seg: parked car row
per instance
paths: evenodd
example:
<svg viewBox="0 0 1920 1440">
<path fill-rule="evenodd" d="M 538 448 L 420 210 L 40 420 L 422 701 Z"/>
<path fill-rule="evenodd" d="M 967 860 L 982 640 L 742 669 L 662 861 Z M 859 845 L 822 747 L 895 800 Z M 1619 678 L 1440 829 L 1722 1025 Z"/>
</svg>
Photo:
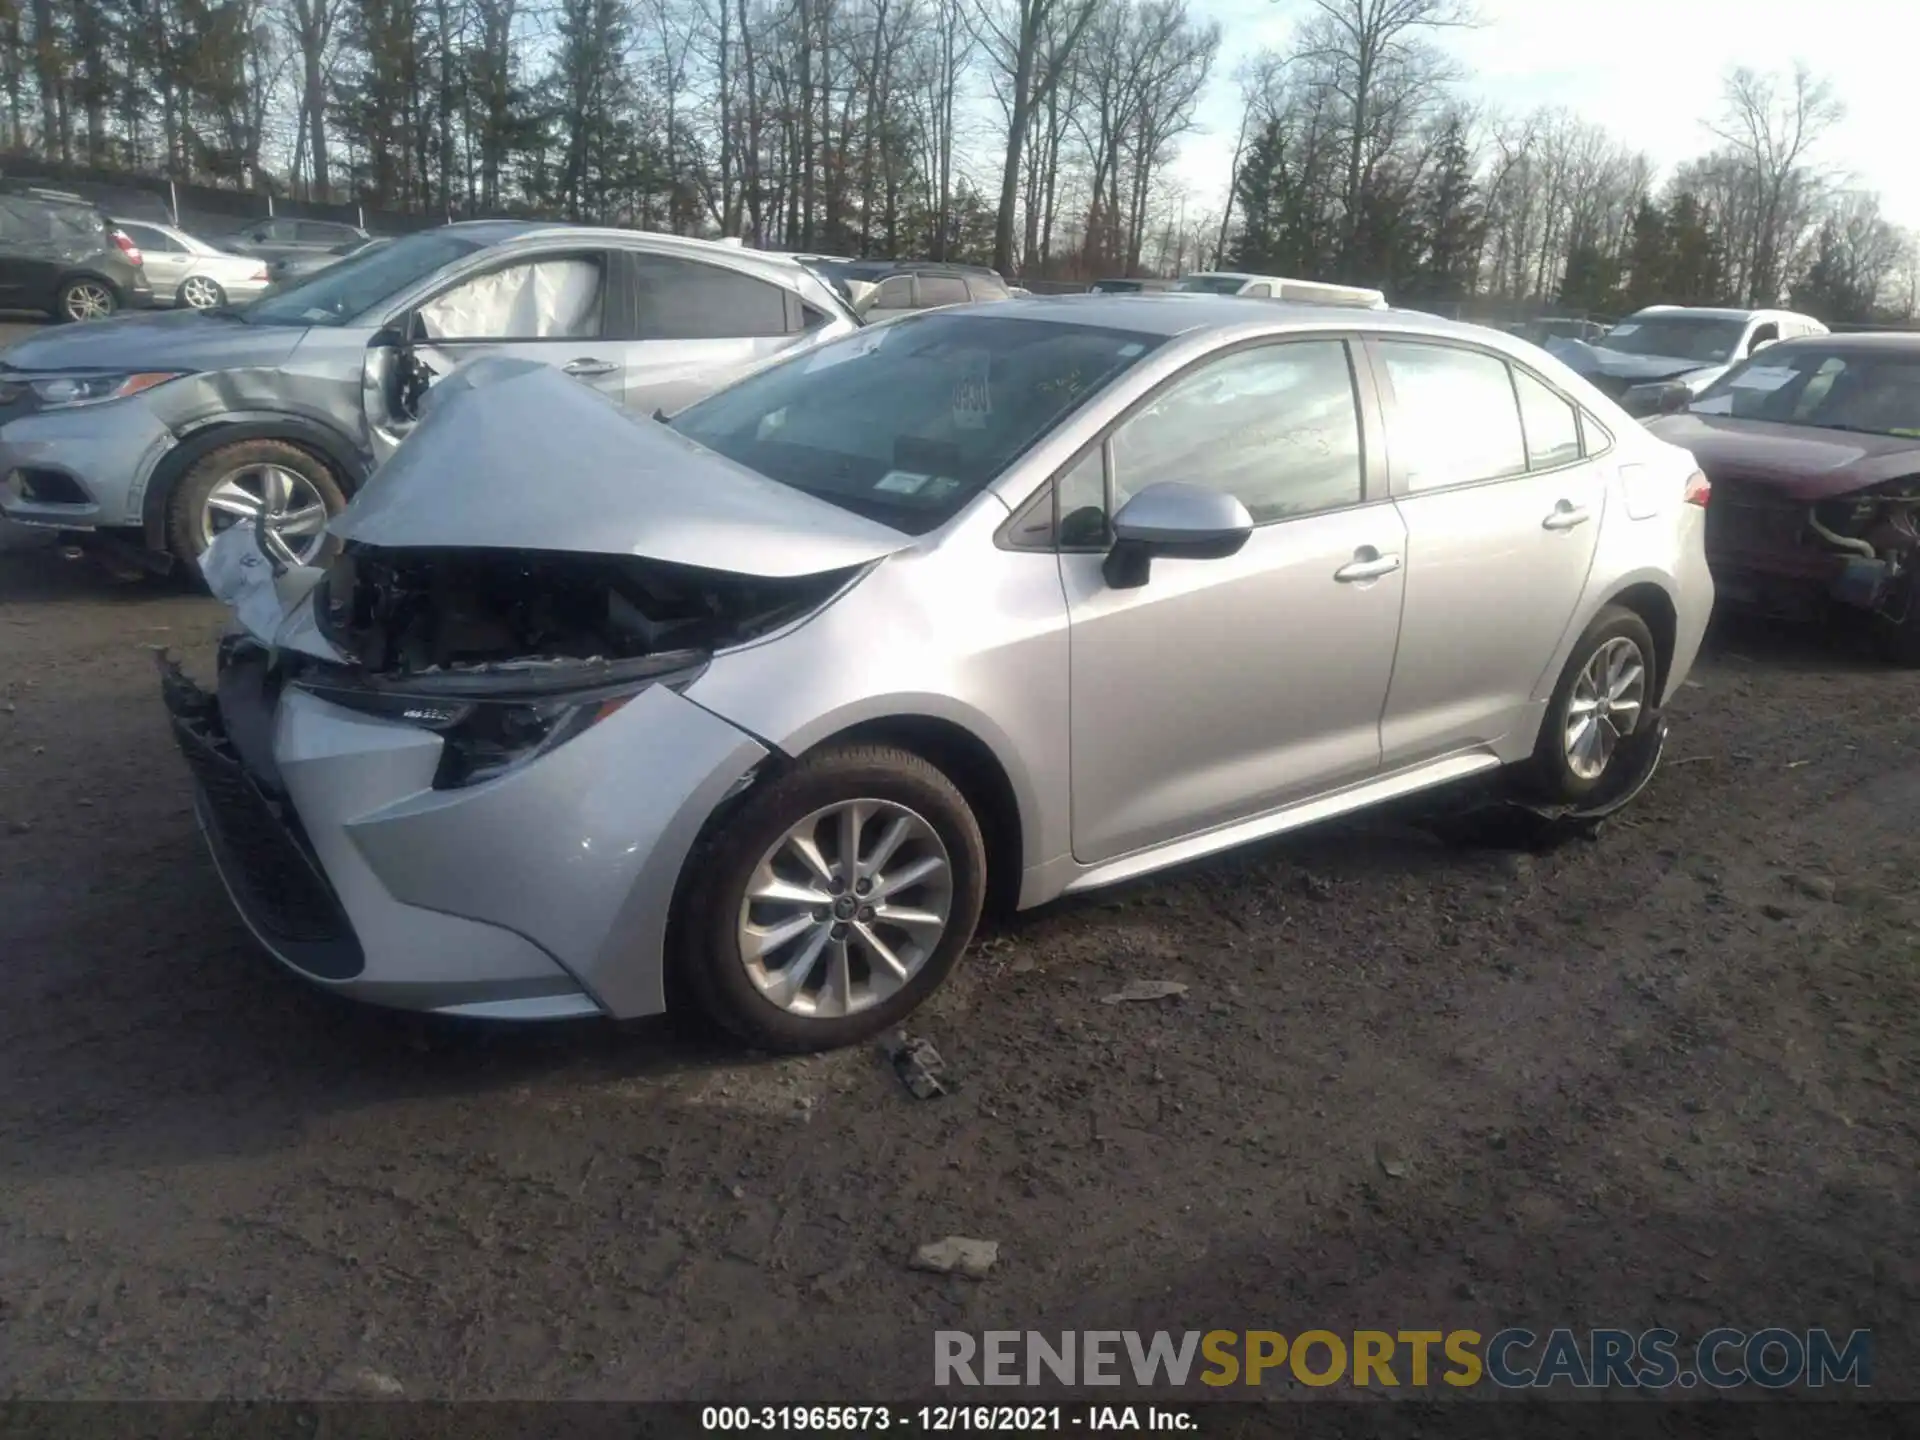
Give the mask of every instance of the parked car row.
<svg viewBox="0 0 1920 1440">
<path fill-rule="evenodd" d="M 1588 823 L 1631 802 L 1651 777 L 1716 595 L 1764 604 L 1778 588 L 1861 606 L 1895 658 L 1919 662 L 1920 340 L 1781 336 L 1782 317 L 1747 317 L 1726 342 L 1645 341 L 1689 394 L 1643 425 L 1577 367 L 1519 337 L 1388 307 L 1379 292 L 1220 271 L 1182 277 L 1172 291 L 944 303 L 938 280 L 985 299 L 1005 280 L 960 267 L 799 257 L 626 231 L 480 221 L 369 246 L 252 303 L 48 333 L 0 359 L 0 512 L 191 558 L 236 616 L 212 690 L 163 665 L 163 690 L 214 860 L 249 927 L 286 966 L 338 991 L 409 1008 L 507 1019 L 656 1014 L 677 994 L 757 1046 L 798 1051 L 845 1044 L 899 1024 L 956 964 L 991 893 L 1028 907 L 1380 803 L 1508 803 L 1555 822 Z M 1604 339 L 1697 323 L 1662 309 Z"/>
</svg>

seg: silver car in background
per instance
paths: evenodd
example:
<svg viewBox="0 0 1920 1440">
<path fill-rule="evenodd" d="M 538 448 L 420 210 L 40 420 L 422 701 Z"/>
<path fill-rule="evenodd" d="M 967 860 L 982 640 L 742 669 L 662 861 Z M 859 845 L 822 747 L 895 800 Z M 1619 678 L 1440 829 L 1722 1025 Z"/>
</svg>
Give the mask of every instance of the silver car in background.
<svg viewBox="0 0 1920 1440">
<path fill-rule="evenodd" d="M 772 358 L 859 328 L 826 283 L 792 260 L 680 237 L 533 222 L 487 221 L 440 226 L 377 246 L 243 306 L 138 317 L 38 334 L 0 354 L 0 515 L 60 532 L 77 541 L 111 546 L 142 563 L 192 562 L 224 528 L 261 518 L 263 541 L 282 562 L 310 562 L 322 553 L 326 522 L 406 435 L 429 388 L 475 357 L 511 355 L 553 367 L 576 383 L 644 413 L 678 409 Z M 523 439 L 559 445 L 565 436 L 544 421 Z M 538 468 L 523 483 L 544 484 Z"/>
<path fill-rule="evenodd" d="M 157 307 L 174 305 L 203 310 L 248 301 L 265 292 L 269 282 L 267 263 L 257 258 L 227 253 L 175 226 L 145 221 L 117 220 L 112 222 L 140 247 Z"/>
<path fill-rule="evenodd" d="M 168 667 L 162 683 L 214 857 L 246 922 L 283 963 L 335 990 L 392 1005 L 491 1017 L 641 1016 L 690 999 L 754 1045 L 793 1051 L 845 1044 L 898 1023 L 959 960 L 990 892 L 1025 908 L 1455 781 L 1481 781 L 1584 814 L 1624 805 L 1652 773 L 1666 728 L 1660 712 L 1693 665 L 1712 600 L 1702 543 L 1706 489 L 1687 453 L 1656 439 L 1541 350 L 1510 337 L 1417 314 L 1181 296 L 1024 299 L 900 318 L 763 369 L 660 425 L 521 360 L 479 361 L 433 393 L 418 430 L 332 526 L 345 548 L 328 569 L 272 566 L 243 528 L 220 537 L 203 568 L 240 623 L 222 649 L 217 695 Z"/>
</svg>

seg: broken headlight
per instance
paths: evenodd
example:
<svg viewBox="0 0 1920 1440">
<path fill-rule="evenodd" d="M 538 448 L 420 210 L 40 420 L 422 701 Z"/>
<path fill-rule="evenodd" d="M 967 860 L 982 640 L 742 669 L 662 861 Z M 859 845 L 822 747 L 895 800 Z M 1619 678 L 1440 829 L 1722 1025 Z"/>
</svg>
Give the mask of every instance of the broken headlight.
<svg viewBox="0 0 1920 1440">
<path fill-rule="evenodd" d="M 435 789 L 461 788 L 500 778 L 590 729 L 648 689 L 661 684 L 677 692 L 693 682 L 706 669 L 705 655 L 682 653 L 649 657 L 643 665 L 599 665 L 591 676 L 579 674 L 580 666 L 556 666 L 534 674 L 451 672 L 383 684 L 305 676 L 294 683 L 331 704 L 434 731 L 444 741 L 434 780 Z"/>
</svg>

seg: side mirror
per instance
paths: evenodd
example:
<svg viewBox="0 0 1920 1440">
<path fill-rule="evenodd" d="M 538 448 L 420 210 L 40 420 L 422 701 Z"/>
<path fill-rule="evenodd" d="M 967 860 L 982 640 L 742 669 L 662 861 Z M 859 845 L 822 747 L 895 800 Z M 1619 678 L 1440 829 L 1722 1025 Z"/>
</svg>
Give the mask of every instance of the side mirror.
<svg viewBox="0 0 1920 1440">
<path fill-rule="evenodd" d="M 1675 383 L 1664 387 L 1659 393 L 1656 400 L 1656 414 L 1674 414 L 1687 409 L 1696 396 L 1687 385 Z"/>
<path fill-rule="evenodd" d="M 1165 482 L 1148 486 L 1125 503 L 1113 520 L 1114 542 L 1103 567 L 1103 576 L 1112 588 L 1137 588 L 1147 583 L 1153 558 L 1216 559 L 1232 556 L 1244 547 L 1254 527 L 1245 505 L 1233 495 L 1184 483 Z"/>
</svg>

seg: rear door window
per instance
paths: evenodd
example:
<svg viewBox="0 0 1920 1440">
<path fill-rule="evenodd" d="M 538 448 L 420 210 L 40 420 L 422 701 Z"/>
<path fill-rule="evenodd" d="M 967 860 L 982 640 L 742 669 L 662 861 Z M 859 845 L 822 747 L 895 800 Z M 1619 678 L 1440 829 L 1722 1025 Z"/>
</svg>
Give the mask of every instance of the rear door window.
<svg viewBox="0 0 1920 1440">
<path fill-rule="evenodd" d="M 670 256 L 630 252 L 625 257 L 634 294 L 634 333 L 642 340 L 752 338 L 779 336 L 789 332 L 787 292 L 777 286 L 722 266 Z"/>
<path fill-rule="evenodd" d="M 990 301 L 1010 298 L 1008 289 L 997 277 L 980 275 L 968 275 L 964 281 L 972 299 L 979 301 Z"/>
<path fill-rule="evenodd" d="M 922 275 L 917 278 L 917 308 L 927 308 L 966 303 L 970 298 L 965 283 L 957 276 Z"/>
<path fill-rule="evenodd" d="M 154 253 L 172 253 L 184 251 L 184 247 L 163 232 L 150 226 L 129 223 L 119 226 L 143 251 Z"/>
<path fill-rule="evenodd" d="M 1388 413 L 1388 452 L 1401 484 L 1411 493 L 1524 474 L 1528 467 L 1527 450 L 1515 392 L 1506 363 L 1497 357 L 1444 344 L 1378 341 L 1373 346 L 1384 367 L 1394 401 Z"/>
</svg>

